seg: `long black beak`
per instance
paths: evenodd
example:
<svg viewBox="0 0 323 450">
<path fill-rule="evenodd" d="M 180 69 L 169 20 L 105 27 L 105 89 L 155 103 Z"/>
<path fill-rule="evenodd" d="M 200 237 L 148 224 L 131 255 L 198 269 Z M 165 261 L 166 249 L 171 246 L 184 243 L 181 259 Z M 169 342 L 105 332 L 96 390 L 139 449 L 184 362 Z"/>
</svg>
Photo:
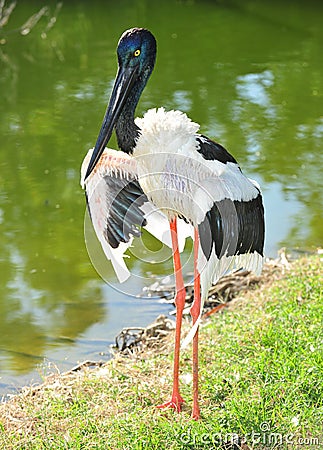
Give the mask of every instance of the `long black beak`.
<svg viewBox="0 0 323 450">
<path fill-rule="evenodd" d="M 89 163 L 85 177 L 85 181 L 96 165 L 109 140 L 110 140 L 114 126 L 117 121 L 131 89 L 135 81 L 137 72 L 136 68 L 119 68 L 110 99 L 103 121 L 99 135 Z"/>
</svg>

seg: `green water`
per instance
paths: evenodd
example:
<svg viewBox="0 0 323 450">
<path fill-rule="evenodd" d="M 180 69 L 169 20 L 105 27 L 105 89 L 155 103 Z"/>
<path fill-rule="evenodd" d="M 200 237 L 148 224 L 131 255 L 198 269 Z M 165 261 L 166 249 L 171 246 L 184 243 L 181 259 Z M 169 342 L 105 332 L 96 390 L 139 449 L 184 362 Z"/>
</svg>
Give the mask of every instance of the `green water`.
<svg viewBox="0 0 323 450">
<path fill-rule="evenodd" d="M 103 282 L 91 265 L 84 241 L 83 226 L 85 207 L 84 195 L 79 186 L 79 168 L 87 149 L 95 143 L 116 69 L 115 47 L 121 33 L 132 26 L 144 26 L 153 30 L 158 42 L 157 64 L 137 110 L 138 115 L 155 106 L 180 109 L 201 124 L 201 131 L 225 145 L 238 160 L 244 171 L 261 185 L 265 197 L 267 230 L 266 253 L 274 257 L 280 247 L 311 249 L 323 243 L 322 207 L 323 203 L 322 159 L 323 111 L 322 4 L 318 1 L 257 1 L 117 1 L 64 1 L 52 28 L 48 26 L 50 17 L 55 13 L 56 3 L 48 1 L 49 11 L 27 35 L 21 35 L 17 29 L 42 6 L 37 1 L 19 2 L 8 23 L 0 32 L 0 187 L 0 390 L 5 393 L 11 387 L 37 378 L 37 368 L 45 360 L 52 361 L 62 370 L 85 358 L 98 359 L 121 328 L 127 325 L 147 325 L 159 312 L 167 312 L 170 308 L 152 299 L 140 299 L 126 295 Z M 144 286 L 137 277 L 126 289 L 127 293 L 137 294 Z M 149 264 L 135 260 L 129 262 L 137 273 L 149 271 Z M 169 260 L 155 271 L 167 273 L 171 266 Z"/>
</svg>

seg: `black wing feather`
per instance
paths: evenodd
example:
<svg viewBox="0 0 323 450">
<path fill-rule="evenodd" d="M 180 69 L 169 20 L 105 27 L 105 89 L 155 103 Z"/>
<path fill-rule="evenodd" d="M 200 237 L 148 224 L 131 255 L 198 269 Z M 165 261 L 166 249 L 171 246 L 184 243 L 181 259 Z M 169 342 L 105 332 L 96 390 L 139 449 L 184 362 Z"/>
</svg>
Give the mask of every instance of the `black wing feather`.
<svg viewBox="0 0 323 450">
<path fill-rule="evenodd" d="M 103 178 L 108 186 L 107 193 L 108 214 L 107 214 L 105 235 L 109 243 L 112 248 L 117 248 L 121 242 L 128 242 L 132 236 L 138 236 L 141 234 L 140 227 L 145 226 L 146 222 L 143 211 L 139 208 L 148 201 L 139 184 L 137 179 L 128 180 L 124 178 L 116 178 L 109 176 Z"/>
<path fill-rule="evenodd" d="M 237 163 L 235 159 L 223 146 L 216 142 L 203 135 L 197 135 L 196 139 L 199 144 L 197 151 L 202 155 L 204 159 L 209 160 L 216 160 L 221 162 L 225 164 L 228 162 Z"/>
<path fill-rule="evenodd" d="M 257 197 L 249 201 L 234 201 L 227 199 L 214 203 L 211 209 L 206 215 L 204 221 L 198 226 L 201 245 L 205 257 L 209 260 L 213 247 L 219 260 L 224 255 L 229 256 L 257 252 L 263 256 L 264 236 L 264 210 L 260 191 Z"/>
</svg>

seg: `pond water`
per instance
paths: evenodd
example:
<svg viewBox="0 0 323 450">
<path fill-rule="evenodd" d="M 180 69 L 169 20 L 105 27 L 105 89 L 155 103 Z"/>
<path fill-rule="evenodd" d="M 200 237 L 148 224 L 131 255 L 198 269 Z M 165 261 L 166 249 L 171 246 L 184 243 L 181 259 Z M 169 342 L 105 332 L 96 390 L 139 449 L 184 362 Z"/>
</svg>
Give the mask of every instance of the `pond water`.
<svg viewBox="0 0 323 450">
<path fill-rule="evenodd" d="M 99 359 L 123 326 L 145 326 L 160 313 L 167 313 L 171 308 L 154 298 L 142 299 L 136 296 L 155 275 L 166 276 L 172 267 L 169 254 L 164 264 L 152 265 L 139 258 L 129 259 L 133 272 L 138 275 L 124 287 L 118 287 L 109 267 L 105 279 L 111 277 L 111 283 L 105 283 L 91 265 L 84 240 L 85 199 L 79 184 L 79 169 L 87 149 L 94 145 L 116 71 L 115 47 L 121 33 L 132 26 L 144 26 L 152 30 L 158 41 L 157 65 L 137 109 L 137 115 L 154 106 L 182 110 L 201 125 L 201 131 L 220 142 L 235 156 L 246 174 L 259 182 L 263 191 L 266 209 L 266 255 L 274 257 L 281 246 L 310 250 L 323 243 L 322 207 L 323 203 L 322 158 L 323 116 L 322 2 L 309 1 L 167 1 L 159 2 L 152 0 L 103 2 L 93 1 L 46 2 L 48 9 L 28 34 L 28 23 L 22 35 L 18 29 L 40 8 L 38 1 L 19 2 L 0 32 L 0 134 L 1 140 L 0 165 L 0 393 L 12 392 L 17 386 L 39 380 L 44 362 L 51 361 L 62 371 L 85 359 Z M 147 238 L 148 245 L 157 246 Z M 117 147 L 113 138 L 110 146 Z"/>
</svg>

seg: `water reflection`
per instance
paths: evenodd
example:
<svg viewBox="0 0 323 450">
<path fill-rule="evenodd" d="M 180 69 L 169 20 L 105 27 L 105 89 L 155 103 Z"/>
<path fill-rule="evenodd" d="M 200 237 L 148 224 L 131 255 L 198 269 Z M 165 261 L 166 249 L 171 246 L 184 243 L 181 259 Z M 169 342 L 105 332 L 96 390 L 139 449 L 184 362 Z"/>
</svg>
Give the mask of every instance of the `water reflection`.
<svg viewBox="0 0 323 450">
<path fill-rule="evenodd" d="M 308 247 L 321 245 L 323 240 L 322 213 L 323 196 L 321 143 L 323 134 L 322 105 L 321 7 L 319 2 L 287 2 L 274 9 L 271 2 L 254 3 L 184 2 L 166 1 L 154 6 L 148 1 L 123 2 L 122 7 L 112 1 L 108 7 L 99 2 L 64 2 L 55 26 L 42 38 L 44 27 L 41 23 L 27 37 L 14 33 L 6 36 L 6 44 L 0 47 L 0 129 L 1 141 L 0 164 L 0 328 L 1 332 L 0 375 L 5 385 L 13 374 L 30 373 L 45 356 L 62 364 L 66 358 L 72 364 L 85 357 L 96 358 L 123 325 L 146 325 L 164 308 L 154 300 L 146 301 L 124 296 L 123 289 L 116 290 L 104 284 L 91 266 L 83 238 L 84 196 L 79 186 L 79 168 L 85 152 L 93 144 L 98 131 L 116 70 L 115 46 L 121 31 L 137 23 L 151 28 L 157 36 L 159 49 L 156 68 L 138 108 L 138 115 L 155 105 L 181 109 L 201 124 L 201 131 L 222 143 L 236 156 L 245 172 L 260 183 L 264 191 L 267 219 L 267 253 L 273 256 L 281 245 Z M 21 23 L 38 8 L 36 2 L 19 2 L 12 20 L 12 27 Z M 151 273 L 152 265 L 133 259 L 130 264 L 139 279 Z M 162 267 L 154 266 L 153 272 L 160 274 L 171 270 L 171 261 L 168 257 Z M 135 295 L 144 287 L 137 281 L 128 288 Z M 102 262 L 108 278 L 112 271 Z"/>
<path fill-rule="evenodd" d="M 260 73 L 250 73 L 237 77 L 236 87 L 238 98 L 242 100 L 242 101 L 237 100 L 241 110 L 246 101 L 259 106 L 263 108 L 264 115 L 273 118 L 277 117 L 275 107 L 271 103 L 270 94 L 269 96 L 268 88 L 272 87 L 274 83 L 274 77 L 272 71 L 266 70 Z"/>
</svg>

